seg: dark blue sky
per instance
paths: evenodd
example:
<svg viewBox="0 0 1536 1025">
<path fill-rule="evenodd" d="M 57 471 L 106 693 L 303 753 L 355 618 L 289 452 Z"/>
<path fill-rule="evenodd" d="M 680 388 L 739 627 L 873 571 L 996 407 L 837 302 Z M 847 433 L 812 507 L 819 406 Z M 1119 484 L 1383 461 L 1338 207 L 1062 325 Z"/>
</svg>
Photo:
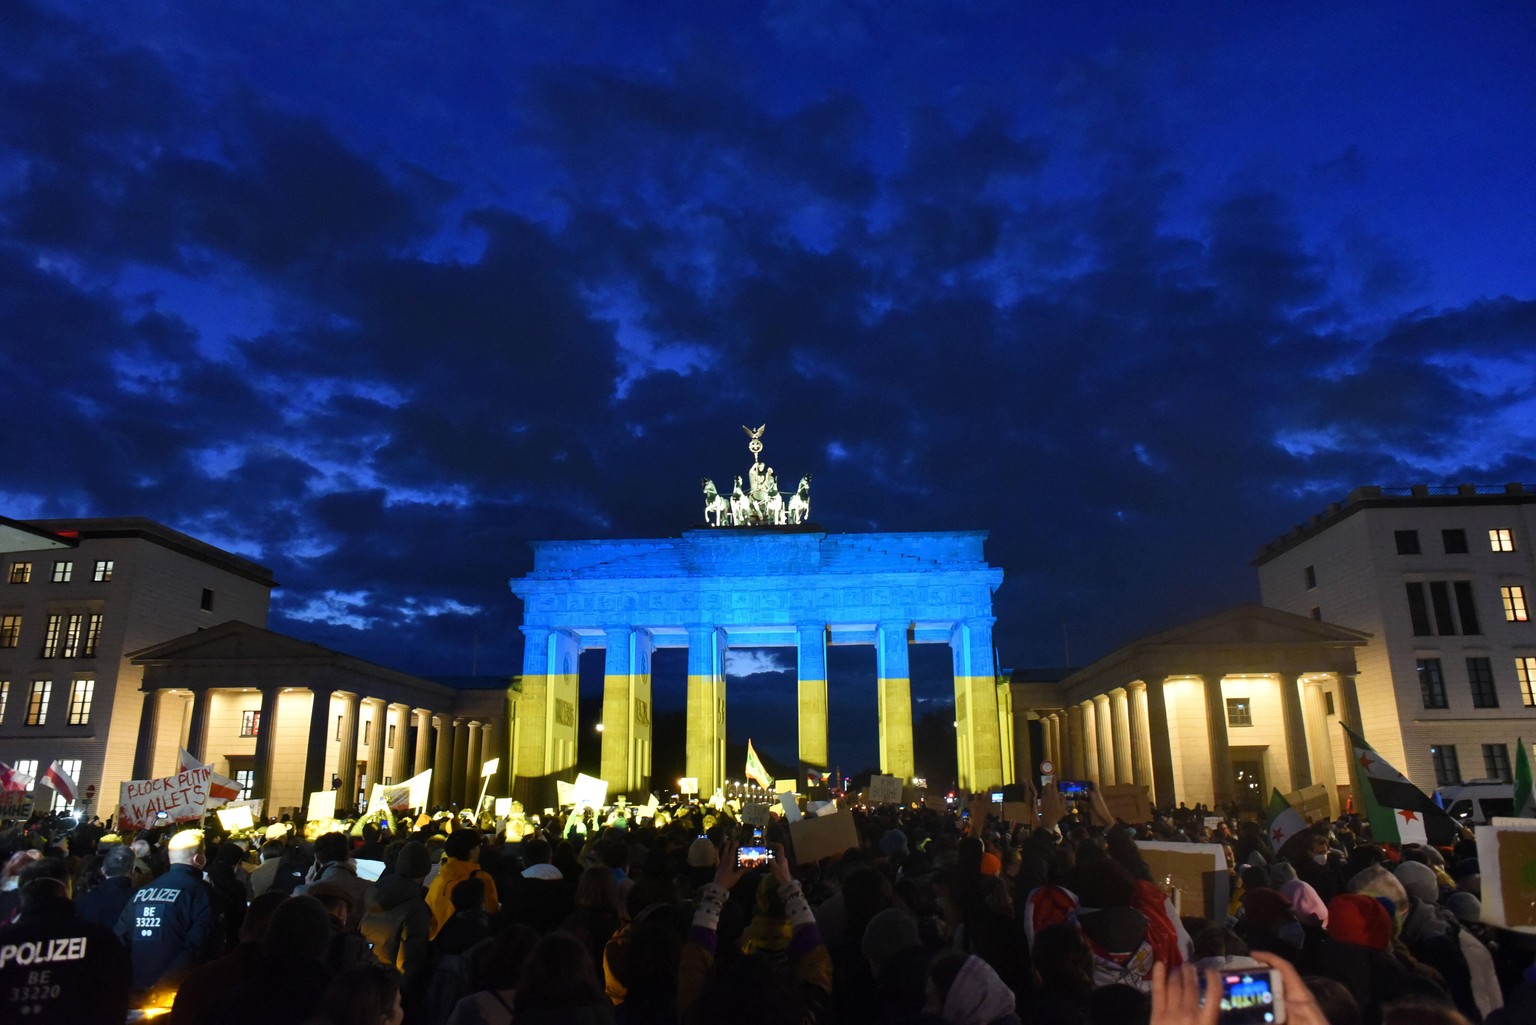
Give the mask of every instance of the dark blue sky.
<svg viewBox="0 0 1536 1025">
<path fill-rule="evenodd" d="M 145 514 L 274 567 L 274 628 L 424 675 L 517 671 L 519 608 L 505 581 L 528 570 L 530 539 L 669 535 L 699 520 L 698 478 L 728 479 L 747 465 L 739 424 L 767 422 L 767 454 L 783 476 L 815 475 L 815 518 L 832 531 L 989 528 L 991 561 L 1005 570 L 996 638 L 1006 665 L 1028 666 L 1086 661 L 1137 635 L 1258 595 L 1248 561 L 1258 545 L 1363 483 L 1536 481 L 1535 9 L 1529 4 L 1080 5 L 997 3 L 136 4 L 19 1 L 0 5 L 0 418 L 10 442 L 0 475 L 0 512 L 16 517 Z"/>
</svg>

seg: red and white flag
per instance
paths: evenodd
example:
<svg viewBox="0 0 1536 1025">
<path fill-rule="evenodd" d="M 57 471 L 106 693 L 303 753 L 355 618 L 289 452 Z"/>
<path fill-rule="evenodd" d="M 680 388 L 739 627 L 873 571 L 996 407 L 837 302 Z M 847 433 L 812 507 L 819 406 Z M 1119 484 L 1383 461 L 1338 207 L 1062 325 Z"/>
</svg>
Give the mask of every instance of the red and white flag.
<svg viewBox="0 0 1536 1025">
<path fill-rule="evenodd" d="M 223 803 L 238 799 L 241 795 L 241 787 L 236 781 L 212 771 L 211 765 L 200 761 L 184 748 L 179 750 L 182 770 L 192 770 L 207 767 L 210 771 L 208 799 L 208 807 L 212 807 L 217 803 Z"/>
<path fill-rule="evenodd" d="M 77 783 L 64 768 L 60 761 L 55 760 L 44 773 L 41 781 L 52 788 L 70 804 L 76 803 L 78 790 Z"/>
<path fill-rule="evenodd" d="M 35 780 L 32 776 L 19 771 L 0 761 L 0 792 L 25 792 L 33 788 Z"/>
</svg>

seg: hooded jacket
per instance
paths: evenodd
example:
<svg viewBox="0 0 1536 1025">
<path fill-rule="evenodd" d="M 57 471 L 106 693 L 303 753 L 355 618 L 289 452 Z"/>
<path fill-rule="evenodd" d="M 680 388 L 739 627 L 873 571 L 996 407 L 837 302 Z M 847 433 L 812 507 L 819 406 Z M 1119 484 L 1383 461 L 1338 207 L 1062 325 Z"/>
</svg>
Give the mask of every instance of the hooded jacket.
<svg viewBox="0 0 1536 1025">
<path fill-rule="evenodd" d="M 395 875 L 388 875 L 380 879 L 374 888 L 361 924 L 361 934 L 371 944 L 374 956 L 381 962 L 396 968 L 402 973 L 402 988 L 411 991 L 424 978 L 430 959 L 429 939 L 434 926 L 432 913 L 424 897 L 420 881 Z"/>
<path fill-rule="evenodd" d="M 474 862 L 450 857 L 442 866 L 428 889 L 426 900 L 430 908 L 434 921 L 432 932 L 433 937 L 453 915 L 455 910 L 451 898 L 453 889 L 458 883 L 477 875 L 485 886 L 484 910 L 491 915 L 499 911 L 500 905 L 494 880 Z"/>
</svg>

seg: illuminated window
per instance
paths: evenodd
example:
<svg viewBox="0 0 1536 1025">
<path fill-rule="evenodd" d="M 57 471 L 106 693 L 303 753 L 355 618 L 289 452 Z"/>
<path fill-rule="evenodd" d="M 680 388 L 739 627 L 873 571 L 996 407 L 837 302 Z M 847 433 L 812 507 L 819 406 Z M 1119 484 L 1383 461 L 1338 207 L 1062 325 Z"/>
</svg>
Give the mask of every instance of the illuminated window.
<svg viewBox="0 0 1536 1025">
<path fill-rule="evenodd" d="M 254 769 L 236 769 L 233 774 L 233 778 L 240 790 L 239 799 L 245 800 L 250 799 L 254 785 Z"/>
<path fill-rule="evenodd" d="M 1491 550 L 1495 552 L 1511 552 L 1515 551 L 1511 529 L 1490 529 L 1488 533 Z"/>
<path fill-rule="evenodd" d="M 62 614 L 53 613 L 48 615 L 44 643 L 40 654 L 42 658 L 57 658 L 61 649 L 67 617 Z"/>
<path fill-rule="evenodd" d="M 1486 777 L 1504 782 L 1512 781 L 1510 762 L 1507 745 L 1501 744 L 1484 744 L 1482 747 Z"/>
<path fill-rule="evenodd" d="M 21 614 L 7 614 L 0 617 L 0 648 L 15 648 L 19 646 L 19 641 L 22 619 Z"/>
<path fill-rule="evenodd" d="M 94 678 L 82 678 L 74 681 L 71 692 L 68 716 L 69 725 L 85 725 L 89 723 L 95 683 Z"/>
<path fill-rule="evenodd" d="M 1397 553 L 1401 555 L 1417 555 L 1421 552 L 1418 534 L 1417 530 L 1398 530 L 1394 532 L 1394 537 Z"/>
<path fill-rule="evenodd" d="M 29 562 L 15 562 L 11 564 L 8 580 L 12 584 L 25 584 L 30 582 L 33 565 Z"/>
<path fill-rule="evenodd" d="M 1461 783 L 1461 776 L 1456 749 L 1455 745 L 1437 745 L 1430 748 L 1437 786 L 1443 786 Z"/>
<path fill-rule="evenodd" d="M 60 769 L 71 779 L 79 783 L 83 769 L 83 762 L 79 759 L 58 759 Z M 71 807 L 70 802 L 54 790 L 50 811 L 69 811 Z"/>
<path fill-rule="evenodd" d="M 1498 699 L 1490 659 L 1486 657 L 1469 657 L 1465 660 L 1474 706 L 1478 708 L 1498 708 Z"/>
<path fill-rule="evenodd" d="M 82 613 L 69 614 L 66 618 L 62 651 L 62 656 L 66 658 L 74 658 L 79 656 L 83 648 L 83 642 L 85 634 L 85 617 Z"/>
<path fill-rule="evenodd" d="M 1229 727 L 1249 727 L 1253 725 L 1250 699 L 1246 697 L 1226 699 L 1227 718 Z"/>
<path fill-rule="evenodd" d="M 21 774 L 35 779 L 38 773 L 38 760 L 34 759 L 22 759 L 15 762 L 13 766 L 14 770 Z"/>
<path fill-rule="evenodd" d="M 25 723 L 29 726 L 41 726 L 46 724 L 48 707 L 51 696 L 51 680 L 34 680 L 29 695 Z"/>
<path fill-rule="evenodd" d="M 1468 552 L 1468 544 L 1465 529 L 1445 529 L 1441 531 L 1442 535 L 1443 550 L 1447 554 L 1464 554 Z"/>
<path fill-rule="evenodd" d="M 97 652 L 102 625 L 103 616 L 99 613 L 90 613 L 87 618 L 87 629 L 83 649 L 81 653 L 83 657 L 94 657 Z"/>
<path fill-rule="evenodd" d="M 1521 692 L 1522 704 L 1526 707 L 1536 707 L 1536 657 L 1528 656 L 1521 656 L 1514 659 Z"/>
<path fill-rule="evenodd" d="M 1423 707 L 1427 709 L 1444 709 L 1448 707 L 1440 658 L 1423 658 L 1417 660 L 1417 674 L 1420 682 Z"/>
<path fill-rule="evenodd" d="M 243 710 L 240 737 L 255 737 L 259 735 L 260 715 L 260 710 Z"/>
<path fill-rule="evenodd" d="M 93 582 L 110 582 L 113 576 L 114 564 L 114 560 L 97 560 L 94 567 Z"/>
<path fill-rule="evenodd" d="M 1501 596 L 1507 621 L 1514 622 L 1528 622 L 1528 615 L 1526 601 L 1522 586 L 1513 585 L 1500 587 Z"/>
<path fill-rule="evenodd" d="M 0 680 L 0 722 L 4 721 L 8 700 L 10 680 Z"/>
<path fill-rule="evenodd" d="M 64 583 L 71 582 L 73 570 L 73 561 L 55 561 L 53 564 L 51 581 L 54 583 Z"/>
</svg>

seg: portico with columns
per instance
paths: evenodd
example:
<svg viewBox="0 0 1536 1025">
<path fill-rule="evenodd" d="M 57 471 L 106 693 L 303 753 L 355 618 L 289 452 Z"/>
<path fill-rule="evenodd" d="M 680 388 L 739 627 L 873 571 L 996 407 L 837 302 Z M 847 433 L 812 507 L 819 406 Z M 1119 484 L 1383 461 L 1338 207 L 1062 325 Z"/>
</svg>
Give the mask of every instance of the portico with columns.
<svg viewBox="0 0 1536 1025">
<path fill-rule="evenodd" d="M 376 783 L 395 784 L 433 766 L 432 804 L 471 806 L 480 792 L 482 756 L 493 758 L 505 743 L 507 689 L 461 690 L 398 672 L 245 623 L 230 622 L 129 653 L 128 660 L 143 668 L 144 701 L 132 778 L 145 779 L 177 771 L 177 749 L 183 747 L 219 772 L 248 786 L 248 797 L 265 799 L 268 814 L 305 807 L 310 793 L 332 789 L 338 779 L 338 808 L 349 808 Z M 492 794 L 507 794 L 506 764 L 491 785 Z"/>
<path fill-rule="evenodd" d="M 872 645 L 876 656 L 880 771 L 910 779 L 914 770 L 909 644 L 948 644 L 952 651 L 960 785 L 976 790 L 1012 781 L 1013 755 L 1003 749 L 1008 695 L 997 679 L 992 643 L 991 597 L 1003 575 L 983 559 L 984 532 L 829 534 L 810 527 L 691 530 L 676 539 L 535 542 L 533 572 L 510 583 L 524 603 L 524 668 L 512 726 L 518 796 L 537 803 L 576 771 L 578 662 L 583 649 L 605 649 L 601 770 L 612 794 L 640 794 L 651 788 L 651 654 L 659 647 L 687 647 L 687 772 L 706 794 L 724 783 L 727 701 L 723 656 L 730 647 L 794 647 L 798 672 L 796 707 L 799 758 L 805 766 L 829 767 L 827 646 Z"/>
<path fill-rule="evenodd" d="M 1037 720 L 1044 756 L 1055 764 L 1057 778 L 1091 779 L 1102 785 L 1132 784 L 1146 787 L 1154 806 L 1227 804 L 1237 799 L 1266 806 L 1271 787 L 1287 792 L 1322 782 L 1335 802 L 1350 785 L 1348 753 L 1339 721 L 1359 730 L 1360 714 L 1356 685 L 1356 651 L 1369 641 L 1368 634 L 1256 605 L 1245 605 L 1139 640 L 1052 684 L 1013 684 L 1016 716 Z"/>
</svg>

